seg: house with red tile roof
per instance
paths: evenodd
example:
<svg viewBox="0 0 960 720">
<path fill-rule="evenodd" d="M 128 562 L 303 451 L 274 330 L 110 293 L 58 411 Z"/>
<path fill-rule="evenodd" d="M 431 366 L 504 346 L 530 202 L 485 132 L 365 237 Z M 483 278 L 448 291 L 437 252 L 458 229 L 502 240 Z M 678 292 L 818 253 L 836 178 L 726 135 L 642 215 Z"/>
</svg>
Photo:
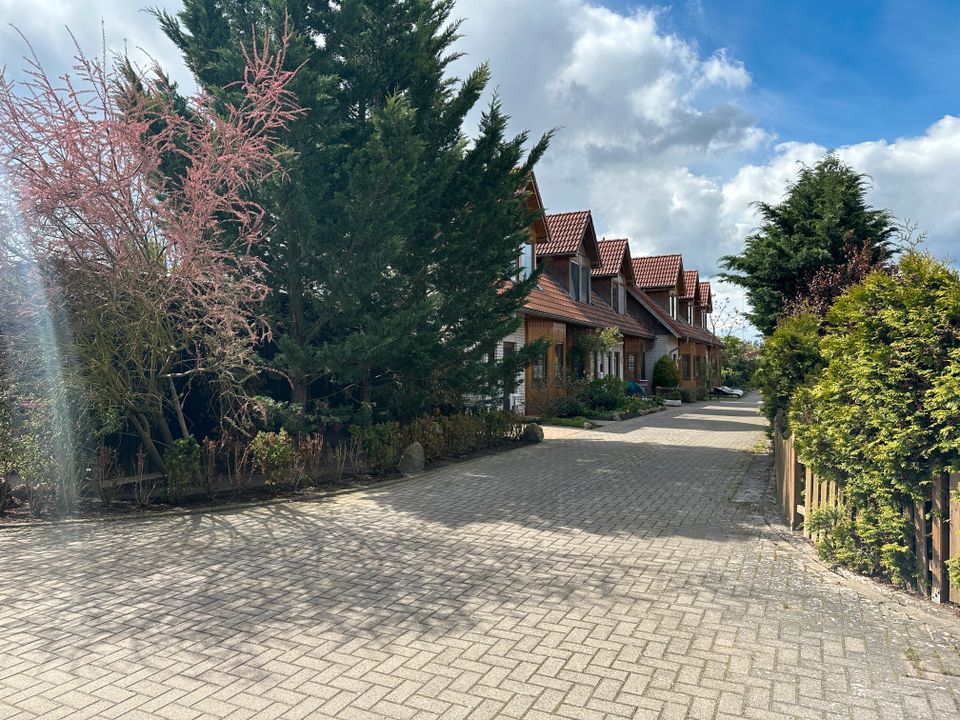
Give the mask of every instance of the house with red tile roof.
<svg viewBox="0 0 960 720">
<path fill-rule="evenodd" d="M 537 266 L 543 270 L 539 283 L 531 293 L 523 310 L 525 338 L 528 343 L 541 338 L 547 340 L 550 350 L 528 369 L 525 380 L 525 408 L 528 413 L 537 414 L 549 411 L 550 405 L 568 394 L 571 384 L 600 376 L 611 375 L 623 378 L 638 371 L 639 356 L 653 336 L 649 330 L 625 312 L 625 289 L 628 278 L 632 283 L 632 268 L 629 264 L 628 245 L 625 241 L 598 242 L 590 210 L 546 215 L 547 239 L 536 244 Z M 601 355 L 583 350 L 585 336 L 606 328 L 617 328 L 624 340 Z"/>
<path fill-rule="evenodd" d="M 681 254 L 632 258 L 628 238 L 598 239 L 590 210 L 546 214 L 536 179 L 532 173 L 526 190 L 527 208 L 540 214 L 530 230 L 530 241 L 518 261 L 518 276 L 526 277 L 537 269 L 542 273 L 521 311 L 521 327 L 496 346 L 497 359 L 508 356 L 540 338 L 546 341 L 547 351 L 517 377 L 512 387 L 505 388 L 504 405 L 529 414 L 542 414 L 584 380 L 610 375 L 648 385 L 655 362 L 667 354 L 681 366 L 682 387 L 694 388 L 712 378 L 711 350 L 720 344 L 706 329 L 706 317 L 712 309 L 709 283 L 700 282 L 698 271 L 685 271 Z M 601 353 L 585 350 L 587 336 L 609 327 L 618 329 L 623 342 Z"/>
<path fill-rule="evenodd" d="M 682 256 L 676 254 L 637 258 L 633 262 L 636 285 L 629 294 L 628 309 L 640 322 L 645 322 L 653 329 L 655 340 L 646 360 L 647 373 L 652 377 L 653 367 L 664 355 L 670 356 L 677 364 L 680 371 L 681 387 L 693 391 L 703 386 L 715 384 L 719 379 L 719 349 L 723 344 L 706 329 L 708 313 L 712 311 L 712 302 L 704 304 L 703 299 L 709 295 L 709 283 L 703 291 L 698 271 L 684 269 Z"/>
</svg>

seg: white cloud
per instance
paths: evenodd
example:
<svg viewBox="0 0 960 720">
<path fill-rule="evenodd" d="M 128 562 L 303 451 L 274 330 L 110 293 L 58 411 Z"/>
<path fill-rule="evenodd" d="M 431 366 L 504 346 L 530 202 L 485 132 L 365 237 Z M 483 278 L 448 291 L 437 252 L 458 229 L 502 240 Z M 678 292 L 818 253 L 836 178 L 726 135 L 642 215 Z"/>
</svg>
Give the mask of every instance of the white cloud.
<svg viewBox="0 0 960 720">
<path fill-rule="evenodd" d="M 192 76 L 181 61 L 179 50 L 162 34 L 156 19 L 143 8 L 158 8 L 174 12 L 182 6 L 178 0 L 159 0 L 124 2 L 108 0 L 0 0 L 0 65 L 14 71 L 23 66 L 22 58 L 30 52 L 16 31 L 24 34 L 49 74 L 61 75 L 73 68 L 76 49 L 70 33 L 85 53 L 99 56 L 105 42 L 108 53 L 126 51 L 139 64 L 146 65 L 155 61 L 167 70 L 183 87 L 192 91 L 194 87 Z"/>
<path fill-rule="evenodd" d="M 460 0 L 457 12 L 466 18 L 462 47 L 470 56 L 457 67 L 462 74 L 470 66 L 488 58 L 506 108 L 517 126 L 537 133 L 557 125 L 561 131 L 537 173 L 549 210 L 593 209 L 599 232 L 632 238 L 635 253 L 683 252 L 687 267 L 698 267 L 705 277 L 716 273 L 720 256 L 737 251 L 757 223 L 754 201 L 778 202 L 796 176 L 799 163 L 815 163 L 828 149 L 801 137 L 779 143 L 743 109 L 743 98 L 752 81 L 747 67 L 724 50 L 704 57 L 695 45 L 662 29 L 657 10 L 641 9 L 625 16 L 582 0 Z M 945 117 L 918 137 L 864 142 L 836 149 L 840 157 L 871 178 L 870 203 L 921 223 L 930 233 L 929 248 L 942 257 L 955 253 L 960 239 L 960 208 L 955 191 L 960 185 L 960 117 Z M 718 283 L 719 295 L 744 310 L 744 298 L 739 289 Z"/>
</svg>

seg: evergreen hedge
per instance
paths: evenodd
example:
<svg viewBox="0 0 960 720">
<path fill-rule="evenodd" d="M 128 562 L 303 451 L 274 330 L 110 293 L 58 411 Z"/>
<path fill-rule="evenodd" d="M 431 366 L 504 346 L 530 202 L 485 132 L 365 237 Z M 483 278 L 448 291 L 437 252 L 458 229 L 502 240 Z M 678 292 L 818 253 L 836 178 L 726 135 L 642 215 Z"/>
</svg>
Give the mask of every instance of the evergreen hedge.
<svg viewBox="0 0 960 720">
<path fill-rule="evenodd" d="M 809 385 L 797 389 L 789 400 L 790 423 L 801 458 L 820 478 L 836 480 L 845 490 L 846 507 L 808 519 L 814 527 L 826 532 L 820 551 L 862 572 L 885 575 L 901 585 L 913 578 L 912 530 L 902 508 L 928 497 L 932 474 L 960 466 L 960 432 L 955 421 L 960 413 L 960 275 L 926 255 L 911 251 L 902 257 L 896 273 L 877 272 L 839 298 L 826 316 L 820 348 L 825 365 Z M 788 382 L 777 383 L 776 378 L 798 379 L 810 366 L 810 355 L 796 354 L 777 360 L 800 363 L 790 371 L 767 372 L 767 405 L 781 407 Z M 811 319 L 800 319 L 793 325 L 803 333 L 782 332 L 781 353 L 786 348 L 812 349 Z M 777 345 L 776 332 L 768 346 Z M 773 364 L 772 351 L 765 361 Z"/>
</svg>

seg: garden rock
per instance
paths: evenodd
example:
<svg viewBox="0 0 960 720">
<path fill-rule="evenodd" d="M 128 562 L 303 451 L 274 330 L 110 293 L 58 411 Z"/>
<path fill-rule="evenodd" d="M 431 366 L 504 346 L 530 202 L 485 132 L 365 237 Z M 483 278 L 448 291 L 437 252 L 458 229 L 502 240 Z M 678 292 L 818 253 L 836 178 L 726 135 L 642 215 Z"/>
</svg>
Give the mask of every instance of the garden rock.
<svg viewBox="0 0 960 720">
<path fill-rule="evenodd" d="M 418 442 L 414 442 L 405 449 L 398 466 L 398 471 L 405 475 L 411 475 L 423 472 L 425 465 L 425 455 L 423 446 Z"/>
<path fill-rule="evenodd" d="M 536 444 L 537 443 L 541 443 L 544 439 L 544 432 L 542 427 L 537 424 L 530 424 L 525 426 L 523 432 L 522 439 L 524 442 Z"/>
</svg>

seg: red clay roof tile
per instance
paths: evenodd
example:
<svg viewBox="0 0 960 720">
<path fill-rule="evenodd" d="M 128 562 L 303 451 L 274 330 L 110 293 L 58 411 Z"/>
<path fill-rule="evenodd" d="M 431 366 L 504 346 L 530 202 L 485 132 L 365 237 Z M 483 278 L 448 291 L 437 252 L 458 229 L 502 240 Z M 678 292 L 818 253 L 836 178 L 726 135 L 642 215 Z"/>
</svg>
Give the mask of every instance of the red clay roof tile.
<svg viewBox="0 0 960 720">
<path fill-rule="evenodd" d="M 642 290 L 655 290 L 673 287 L 677 284 L 679 275 L 682 268 L 682 256 L 678 254 L 669 255 L 634 258 L 632 262 L 637 286 Z"/>
<path fill-rule="evenodd" d="M 690 270 L 684 272 L 684 287 L 685 291 L 681 299 L 684 300 L 695 300 L 699 295 L 699 272 L 696 270 Z"/>
<path fill-rule="evenodd" d="M 623 270 L 627 284 L 634 284 L 634 276 L 629 251 L 629 241 L 625 239 L 604 239 L 598 242 L 600 257 L 600 266 L 592 270 L 591 275 L 595 277 L 614 277 Z"/>
<path fill-rule="evenodd" d="M 537 256 L 566 255 L 576 254 L 591 222 L 591 211 L 579 211 L 575 212 L 554 214 L 545 216 L 549 237 L 547 242 L 541 243 L 537 246 Z"/>
<path fill-rule="evenodd" d="M 698 305 L 712 308 L 712 290 L 710 282 L 702 282 L 699 284 L 698 301 Z"/>
<path fill-rule="evenodd" d="M 638 337 L 653 338 L 653 334 L 646 328 L 629 315 L 621 315 L 614 312 L 612 308 L 592 292 L 590 305 L 575 302 L 563 287 L 554 279 L 545 273 L 540 279 L 537 286 L 530 294 L 524 307 L 525 312 L 558 320 L 563 322 L 597 328 L 618 327 L 624 334 Z"/>
</svg>

